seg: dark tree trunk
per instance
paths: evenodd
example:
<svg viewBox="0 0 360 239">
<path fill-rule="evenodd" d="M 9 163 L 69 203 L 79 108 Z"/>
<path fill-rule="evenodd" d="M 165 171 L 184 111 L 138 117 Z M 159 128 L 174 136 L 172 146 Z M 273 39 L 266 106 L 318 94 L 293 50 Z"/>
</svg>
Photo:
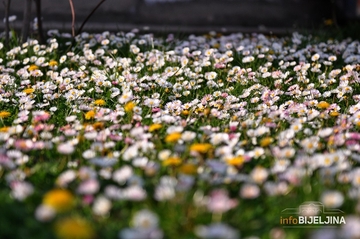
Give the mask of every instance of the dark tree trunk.
<svg viewBox="0 0 360 239">
<path fill-rule="evenodd" d="M 42 18 L 41 1 L 42 0 L 35 0 L 36 5 L 36 9 L 38 24 L 38 37 L 40 44 L 44 44 L 45 42 L 44 34 L 43 33 Z"/>
<path fill-rule="evenodd" d="M 7 1 L 8 2 L 4 1 L 5 9 L 5 46 L 8 47 L 9 45 L 9 33 L 10 29 L 9 22 L 9 15 L 11 0 L 7 0 Z"/>
<path fill-rule="evenodd" d="M 23 20 L 23 24 L 21 34 L 21 42 L 26 42 L 29 36 L 30 26 L 31 18 L 32 4 L 32 0 L 25 0 L 24 11 Z"/>
</svg>

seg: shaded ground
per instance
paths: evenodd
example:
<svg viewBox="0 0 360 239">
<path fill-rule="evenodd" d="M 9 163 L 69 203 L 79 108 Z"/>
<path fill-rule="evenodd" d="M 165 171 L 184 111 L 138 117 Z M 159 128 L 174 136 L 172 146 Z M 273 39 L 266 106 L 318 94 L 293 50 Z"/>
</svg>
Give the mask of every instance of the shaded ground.
<svg viewBox="0 0 360 239">
<path fill-rule="evenodd" d="M 326 0 L 313 1 L 309 0 L 217 0 L 202 0 L 172 1 L 153 3 L 143 0 L 106 0 L 95 13 L 87 24 L 84 30 L 89 31 L 99 31 L 107 30 L 111 31 L 122 30 L 128 30 L 134 28 L 163 31 L 163 30 L 191 32 L 214 30 L 229 31 L 259 30 L 264 31 L 283 31 L 296 28 L 313 28 L 318 26 L 328 19 L 332 17 L 332 9 Z M 51 1 L 47 0 L 42 2 L 44 29 L 56 29 L 68 31 L 71 29 L 71 13 L 69 1 Z M 78 27 L 99 1 L 74 0 L 77 27 Z M 21 28 L 23 5 L 23 0 L 11 0 L 11 15 L 17 15 L 18 20 L 12 23 L 13 28 Z M 0 11 L 0 18 L 4 18 L 4 11 Z M 4 29 L 4 22 L 0 23 L 0 29 Z"/>
</svg>

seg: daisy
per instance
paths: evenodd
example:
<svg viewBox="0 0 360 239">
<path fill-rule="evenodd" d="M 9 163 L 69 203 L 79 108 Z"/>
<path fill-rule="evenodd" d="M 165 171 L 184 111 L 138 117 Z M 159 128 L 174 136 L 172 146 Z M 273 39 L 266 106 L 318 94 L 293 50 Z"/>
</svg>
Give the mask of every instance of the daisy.
<svg viewBox="0 0 360 239">
<path fill-rule="evenodd" d="M 209 200 L 207 203 L 207 208 L 210 212 L 215 213 L 223 213 L 237 206 L 238 202 L 236 199 L 230 199 L 226 190 L 218 189 L 217 190 L 213 190 L 210 194 Z"/>
<path fill-rule="evenodd" d="M 201 238 L 218 238 L 235 239 L 239 238 L 239 232 L 231 227 L 225 224 L 221 223 L 215 223 L 208 226 L 203 225 L 197 226 L 194 228 L 196 236 L 197 236 Z"/>
<path fill-rule="evenodd" d="M 257 198 L 260 194 L 260 189 L 257 185 L 253 184 L 245 184 L 241 187 L 240 192 L 240 197 L 244 198 L 245 199 L 252 199 Z"/>
<path fill-rule="evenodd" d="M 100 187 L 99 181 L 96 179 L 92 178 L 85 181 L 81 182 L 76 191 L 78 192 L 76 193 L 87 195 L 91 195 L 96 193 L 99 191 Z"/>
<path fill-rule="evenodd" d="M 35 213 L 35 218 L 39 221 L 43 222 L 47 222 L 51 220 L 56 216 L 56 212 L 52 207 L 42 204 L 41 204 L 36 208 Z"/>
<path fill-rule="evenodd" d="M 326 191 L 322 193 L 321 200 L 325 207 L 330 208 L 338 208 L 342 205 L 344 201 L 344 197 L 342 193 L 338 191 Z"/>
<path fill-rule="evenodd" d="M 250 176 L 253 181 L 258 184 L 261 184 L 265 182 L 269 174 L 267 169 L 264 168 L 260 166 L 256 167 L 251 171 Z"/>
<path fill-rule="evenodd" d="M 154 108 L 159 107 L 160 103 L 160 100 L 156 98 L 148 98 L 144 101 L 144 105 L 148 106 L 149 107 Z"/>
<path fill-rule="evenodd" d="M 15 198 L 17 200 L 22 201 L 24 200 L 32 194 L 33 194 L 34 190 L 34 188 L 32 184 L 28 182 L 24 181 L 15 181 L 11 183 L 11 196 Z"/>
<path fill-rule="evenodd" d="M 75 180 L 77 176 L 75 171 L 73 170 L 68 170 L 66 171 L 65 171 L 58 176 L 56 180 L 56 183 L 58 186 L 63 188 L 68 186 L 68 184 Z"/>
<path fill-rule="evenodd" d="M 210 80 L 210 81 L 215 79 L 217 77 L 217 73 L 215 72 L 206 72 L 205 74 L 205 78 L 206 80 Z"/>
<path fill-rule="evenodd" d="M 274 165 L 273 166 L 271 170 L 274 173 L 279 173 L 283 172 L 287 169 L 290 164 L 290 161 L 287 159 L 278 159 L 280 160 L 276 160 Z"/>
<path fill-rule="evenodd" d="M 309 153 L 311 154 L 315 152 L 317 150 L 319 143 L 319 138 L 315 136 L 311 136 L 313 137 L 306 138 L 302 140 L 301 141 L 300 143 L 304 150 Z"/>
<path fill-rule="evenodd" d="M 152 229 L 158 227 L 159 220 L 157 215 L 154 213 L 146 209 L 145 209 L 137 212 L 134 216 L 132 220 L 132 223 L 135 228 L 142 229 Z"/>
<path fill-rule="evenodd" d="M 156 186 L 155 190 L 154 197 L 157 201 L 164 201 L 172 199 L 175 197 L 175 189 L 173 186 L 169 185 L 159 184 L 161 185 Z"/>
<path fill-rule="evenodd" d="M 123 104 L 129 102 L 131 99 L 132 101 L 133 95 L 132 91 L 125 91 L 118 99 L 119 103 Z"/>
<path fill-rule="evenodd" d="M 93 204 L 93 205 L 92 209 L 94 214 L 100 216 L 104 216 L 108 215 L 109 212 L 112 206 L 112 204 L 110 200 L 104 196 L 98 196 L 95 200 Z"/>
<path fill-rule="evenodd" d="M 211 139 L 210 140 L 211 144 L 215 145 L 215 146 L 220 144 L 223 143 L 227 143 L 229 140 L 229 135 L 225 133 L 216 133 L 211 135 Z"/>
</svg>

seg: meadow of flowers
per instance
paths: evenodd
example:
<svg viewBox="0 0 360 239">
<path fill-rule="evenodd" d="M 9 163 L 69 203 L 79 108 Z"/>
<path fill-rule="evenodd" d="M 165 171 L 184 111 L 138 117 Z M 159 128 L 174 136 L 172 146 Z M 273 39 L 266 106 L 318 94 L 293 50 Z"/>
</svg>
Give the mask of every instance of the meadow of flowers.
<svg viewBox="0 0 360 239">
<path fill-rule="evenodd" d="M 283 37 L 267 36 L 260 34 L 217 34 L 212 32 L 207 35 L 179 37 L 172 35 L 157 37 L 152 34 L 139 34 L 136 30 L 129 32 L 92 34 L 81 33 L 73 45 L 67 35 L 52 31 L 46 45 L 41 45 L 34 39 L 20 45 L 14 42 L 7 48 L 0 43 L 0 238 L 49 238 L 72 239 L 119 238 L 123 239 L 194 238 L 269 238 L 273 239 L 304 238 L 360 238 L 360 42 L 352 39 L 325 39 L 295 33 Z M 281 210 L 297 207 L 307 201 L 321 202 L 327 209 L 338 209 L 343 212 L 346 222 L 336 226 L 320 225 L 309 228 L 285 227 L 281 222 Z"/>
</svg>

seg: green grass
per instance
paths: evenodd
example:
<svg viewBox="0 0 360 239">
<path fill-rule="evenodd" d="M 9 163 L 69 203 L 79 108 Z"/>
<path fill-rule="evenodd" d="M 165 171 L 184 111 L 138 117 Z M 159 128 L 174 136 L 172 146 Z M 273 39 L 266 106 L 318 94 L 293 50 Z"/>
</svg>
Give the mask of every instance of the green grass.
<svg viewBox="0 0 360 239">
<path fill-rule="evenodd" d="M 125 33 L 104 35 L 91 33 L 87 39 L 79 37 L 74 45 L 69 47 L 70 40 L 58 36 L 42 46 L 30 39 L 27 45 L 20 45 L 13 38 L 9 48 L 0 47 L 0 238 L 61 238 L 60 233 L 67 233 L 66 238 L 116 238 L 126 229 L 138 230 L 149 235 L 151 230 L 160 230 L 165 238 L 204 238 L 219 233 L 218 238 L 224 238 L 226 232 L 206 230 L 207 236 L 201 235 L 199 226 L 209 226 L 221 223 L 237 231 L 242 238 L 309 238 L 317 229 L 326 227 L 304 228 L 298 225 L 288 228 L 281 223 L 282 211 L 288 208 L 297 208 L 306 201 L 322 202 L 326 209 L 333 208 L 342 210 L 347 220 L 354 216 L 359 221 L 359 161 L 356 156 L 359 151 L 359 85 L 359 61 L 342 57 L 345 51 L 359 60 L 357 32 L 349 27 L 342 30 L 330 28 L 315 33 L 280 36 L 246 35 L 182 36 L 167 43 L 164 36 L 151 38 L 137 33 L 131 38 Z M 355 237 L 358 231 L 348 229 L 343 225 L 335 225 L 338 239 L 345 231 Z M 71 226 L 67 225 L 59 232 L 59 224 L 65 217 L 74 220 Z M 209 148 L 196 150 L 190 148 L 199 143 L 211 144 Z M 147 98 L 160 100 L 154 107 L 146 103 Z M 49 199 L 49 193 L 59 188 L 64 190 Z M 159 123 L 162 128 L 152 131 L 148 126 Z M 328 83 L 335 68 L 340 70 L 333 78 L 334 83 Z M 210 47 L 215 52 L 209 57 L 204 54 Z M 254 56 L 254 61 L 244 62 L 245 56 Z M 58 64 L 52 69 L 48 65 L 54 59 Z M 180 65 L 184 57 L 189 60 L 187 66 Z M 96 105 L 96 99 L 103 99 L 105 104 Z M 215 78 L 208 77 L 208 72 L 217 73 Z M 328 60 L 328 56 L 337 56 L 335 61 Z M 320 101 L 325 101 L 330 105 L 322 107 Z M 23 92 L 28 88 L 33 88 L 34 92 Z M 312 60 L 315 54 L 321 57 L 317 60 Z M 174 84 L 180 84 L 179 89 L 174 89 Z M 351 33 L 354 39 L 345 39 Z M 77 223 L 78 217 L 86 223 Z M 319 70 L 312 68 L 320 63 Z M 84 235 L 76 237 L 75 231 Z M 276 232 L 285 236 L 275 237 Z M 235 50 L 242 45 L 244 50 Z M 143 208 L 153 213 L 144 213 Z M 61 63 L 62 56 L 68 57 Z M 176 132 L 182 136 L 176 139 Z"/>
</svg>

